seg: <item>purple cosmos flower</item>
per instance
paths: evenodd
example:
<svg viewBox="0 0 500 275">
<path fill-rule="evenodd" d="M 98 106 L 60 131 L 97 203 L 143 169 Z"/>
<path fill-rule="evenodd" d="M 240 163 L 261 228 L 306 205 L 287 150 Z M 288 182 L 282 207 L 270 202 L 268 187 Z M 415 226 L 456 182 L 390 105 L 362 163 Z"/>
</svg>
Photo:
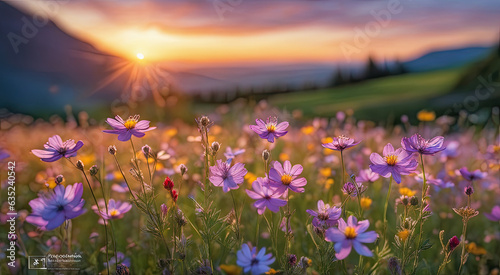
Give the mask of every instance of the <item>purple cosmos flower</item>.
<svg viewBox="0 0 500 275">
<path fill-rule="evenodd" d="M 258 214 L 262 215 L 267 207 L 271 212 L 278 212 L 280 207 L 285 206 L 287 202 L 279 197 L 282 195 L 269 187 L 267 178 L 257 178 L 257 180 L 252 183 L 252 187 L 254 191 L 246 190 L 249 197 L 257 201 L 253 204 L 258 210 Z"/>
<path fill-rule="evenodd" d="M 368 169 L 364 169 L 360 171 L 358 177 L 356 177 L 356 180 L 363 183 L 363 182 L 367 182 L 372 183 L 379 179 L 379 174 L 375 173 L 369 168 Z"/>
<path fill-rule="evenodd" d="M 237 265 L 242 267 L 244 272 L 250 272 L 255 275 L 262 274 L 266 272 L 270 269 L 269 265 L 273 263 L 275 260 L 271 253 L 266 254 L 266 248 L 261 248 L 257 254 L 257 247 L 250 248 L 247 244 L 243 244 L 241 249 L 237 253 Z"/>
<path fill-rule="evenodd" d="M 338 222 L 338 228 L 329 228 L 325 233 L 325 240 L 331 242 L 335 242 L 334 248 L 336 252 L 335 257 L 339 260 L 345 259 L 350 253 L 353 246 L 357 253 L 364 256 L 372 257 L 373 253 L 365 246 L 361 243 L 374 243 L 378 237 L 377 233 L 373 231 L 364 232 L 369 228 L 369 221 L 366 220 L 358 222 L 354 216 L 350 216 L 348 219 L 347 224 L 341 217 Z"/>
<path fill-rule="evenodd" d="M 92 207 L 93 211 L 104 219 L 106 220 L 113 219 L 119 219 L 123 218 L 124 214 L 131 210 L 132 206 L 130 203 L 126 202 L 115 201 L 114 199 L 110 199 L 108 203 L 107 209 L 107 213 L 105 212 L 106 210 L 105 203 L 104 205 L 104 200 L 101 199 L 99 202 L 99 207 L 101 211 L 101 213 L 99 213 L 97 205 L 93 205 Z"/>
<path fill-rule="evenodd" d="M 227 192 L 231 189 L 238 189 L 240 184 L 244 182 L 244 176 L 246 175 L 247 171 L 242 163 L 237 163 L 231 167 L 229 163 L 218 159 L 216 165 L 209 167 L 210 175 L 209 180 L 214 186 L 223 187 L 223 192 Z"/>
<path fill-rule="evenodd" d="M 446 149 L 440 154 L 440 159 L 442 162 L 446 162 L 448 158 L 454 158 L 458 156 L 459 152 L 460 143 L 456 141 L 451 141 L 446 145 Z"/>
<path fill-rule="evenodd" d="M 471 181 L 483 179 L 487 176 L 487 174 L 486 172 L 482 172 L 478 169 L 470 173 L 466 167 L 464 167 L 459 170 L 460 173 L 466 180 Z"/>
<path fill-rule="evenodd" d="M 281 194 L 289 189 L 295 192 L 301 193 L 305 191 L 305 189 L 301 188 L 307 184 L 307 180 L 302 177 L 297 177 L 303 172 L 303 167 L 299 164 L 292 166 L 290 161 L 286 160 L 283 165 L 277 161 L 274 162 L 274 167 L 270 169 L 269 175 L 270 181 L 270 186 L 276 187 L 276 191 Z"/>
<path fill-rule="evenodd" d="M 318 211 L 310 210 L 311 209 L 306 210 L 307 213 L 314 217 L 312 223 L 315 227 L 319 227 L 325 229 L 336 225 L 338 220 L 340 217 L 342 212 L 341 208 L 336 207 L 332 207 L 328 204 L 325 205 L 323 201 L 319 200 L 317 203 Z"/>
<path fill-rule="evenodd" d="M 440 136 L 435 137 L 429 140 L 425 140 L 423 137 L 418 134 L 415 134 L 409 138 L 403 137 L 401 141 L 401 144 L 404 150 L 411 154 L 412 153 L 418 153 L 424 155 L 433 155 L 437 153 L 446 149 L 443 145 L 444 137 Z"/>
<path fill-rule="evenodd" d="M 2 160 L 8 158 L 10 156 L 8 152 L 5 150 L 1 148 L 0 149 L 0 160 Z"/>
<path fill-rule="evenodd" d="M 356 197 L 359 189 L 361 190 L 361 194 L 366 188 L 361 184 L 363 183 L 355 183 L 357 184 L 357 188 L 356 185 L 354 183 L 350 182 L 346 182 L 343 186 L 342 188 L 342 192 L 347 195 L 349 195 L 353 197 Z"/>
<path fill-rule="evenodd" d="M 79 141 L 75 144 L 74 140 L 70 139 L 63 142 L 59 135 L 54 135 L 48 139 L 48 143 L 44 144 L 45 149 L 41 150 L 35 149 L 31 152 L 45 162 L 53 162 L 58 160 L 63 157 L 66 158 L 74 157 L 77 155 L 77 151 L 83 146 L 83 142 Z"/>
<path fill-rule="evenodd" d="M 355 142 L 355 140 L 342 135 L 343 136 L 333 137 L 333 141 L 330 143 L 322 144 L 323 147 L 333 150 L 340 151 L 353 147 L 360 143 L 362 141 L 359 141 Z"/>
<path fill-rule="evenodd" d="M 127 184 L 124 182 L 122 182 L 118 184 L 114 184 L 111 186 L 111 190 L 120 193 L 125 193 L 129 191 Z"/>
<path fill-rule="evenodd" d="M 125 256 L 122 252 L 117 252 L 115 258 L 114 256 L 110 258 L 109 262 L 110 263 L 106 262 L 103 263 L 106 268 L 109 263 L 109 266 L 114 266 L 117 260 L 118 260 L 118 264 L 121 264 L 126 266 L 129 267 L 131 266 L 130 258 L 126 257 Z"/>
<path fill-rule="evenodd" d="M 113 118 L 107 118 L 107 122 L 114 130 L 105 130 L 102 132 L 113 134 L 118 134 L 118 140 L 122 141 L 126 141 L 130 140 L 132 135 L 133 135 L 139 138 L 143 137 L 145 134 L 145 132 L 156 129 L 156 127 L 149 127 L 150 121 L 145 120 L 139 121 L 140 115 L 130 116 L 125 122 L 121 117 L 117 115 L 114 120 Z"/>
<path fill-rule="evenodd" d="M 66 220 L 75 218 L 85 213 L 86 209 L 83 208 L 86 201 L 82 199 L 83 189 L 82 183 L 76 183 L 73 185 L 69 185 L 65 187 L 62 185 L 58 185 L 47 195 L 39 195 L 39 198 L 33 199 L 29 203 L 33 211 L 30 215 L 26 217 L 26 221 L 40 227 L 43 230 L 52 230 L 60 226 Z"/>
<path fill-rule="evenodd" d="M 500 205 L 499 207 L 498 205 L 493 207 L 491 213 L 486 213 L 485 215 L 489 220 L 497 222 L 500 221 Z"/>
<path fill-rule="evenodd" d="M 278 124 L 278 121 L 276 117 L 268 117 L 265 123 L 260 119 L 256 119 L 256 125 L 250 125 L 249 127 L 263 139 L 267 139 L 269 143 L 274 143 L 274 139 L 283 136 L 289 132 L 284 130 L 289 126 L 289 123 L 285 121 Z"/>
<path fill-rule="evenodd" d="M 373 153 L 369 156 L 372 163 L 369 167 L 373 172 L 377 173 L 383 177 L 387 178 L 391 176 L 391 175 L 398 184 L 401 183 L 401 175 L 407 175 L 415 172 L 418 163 L 413 159 L 412 154 L 410 154 L 402 148 L 399 148 L 395 151 L 391 143 L 389 143 L 384 147 L 383 154 L 384 158 L 377 153 Z"/>
<path fill-rule="evenodd" d="M 236 149 L 233 153 L 233 150 L 229 147 L 227 147 L 225 152 L 224 155 L 227 159 L 228 162 L 230 162 L 237 156 L 244 153 L 245 151 L 245 149 Z"/>
</svg>

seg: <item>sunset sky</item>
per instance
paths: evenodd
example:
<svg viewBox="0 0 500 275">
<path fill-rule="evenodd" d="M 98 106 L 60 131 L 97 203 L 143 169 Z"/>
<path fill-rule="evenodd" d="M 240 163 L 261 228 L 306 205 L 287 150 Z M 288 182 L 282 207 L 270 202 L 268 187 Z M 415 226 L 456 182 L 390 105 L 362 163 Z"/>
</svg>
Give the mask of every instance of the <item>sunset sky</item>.
<svg viewBox="0 0 500 275">
<path fill-rule="evenodd" d="M 328 0 L 206 0 L 180 0 L 158 1 L 120 0 L 70 0 L 58 1 L 24 0 L 7 2 L 18 7 L 41 15 L 47 14 L 65 31 L 91 43 L 99 49 L 132 59 L 139 53 L 143 53 L 145 60 L 158 61 L 176 61 L 198 63 L 234 62 L 316 62 L 336 60 L 346 62 L 366 59 L 369 53 L 381 59 L 410 58 L 434 49 L 454 48 L 471 45 L 491 45 L 499 40 L 500 30 L 500 0 L 473 1 L 421 0 L 391 0 L 387 1 L 349 0 L 332 1 Z M 390 20 L 377 23 L 376 14 L 390 15 Z"/>
</svg>

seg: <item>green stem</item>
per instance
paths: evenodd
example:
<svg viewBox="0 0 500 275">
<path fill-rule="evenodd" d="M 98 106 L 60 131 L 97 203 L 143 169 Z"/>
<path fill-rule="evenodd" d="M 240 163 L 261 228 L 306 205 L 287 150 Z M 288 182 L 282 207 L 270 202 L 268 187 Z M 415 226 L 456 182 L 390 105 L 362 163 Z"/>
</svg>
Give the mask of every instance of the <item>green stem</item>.
<svg viewBox="0 0 500 275">
<path fill-rule="evenodd" d="M 236 236 L 239 243 L 241 243 L 240 233 L 239 220 L 237 207 L 236 202 L 234 196 L 234 191 L 230 191 L 233 202 L 234 209 L 235 213 L 236 223 Z"/>
<path fill-rule="evenodd" d="M 119 163 L 117 159 L 116 155 L 113 155 L 115 160 L 115 162 L 128 188 L 128 190 L 130 194 L 134 201 L 134 202 L 136 201 L 136 197 L 135 196 L 132 192 L 129 184 Z"/>
<path fill-rule="evenodd" d="M 384 209 L 384 240 L 386 239 L 387 223 L 388 225 L 387 216 L 387 212 L 390 195 L 392 186 L 392 183 L 393 179 L 391 175 L 390 179 L 389 186 L 385 202 Z"/>
<path fill-rule="evenodd" d="M 465 250 L 466 236 L 468 219 L 464 218 L 463 220 L 462 239 L 462 247 L 460 263 L 459 271 L 458 271 L 457 275 L 460 275 L 461 273 L 462 268 L 466 261 L 465 254 Z"/>
<path fill-rule="evenodd" d="M 146 192 L 144 180 L 142 176 L 142 174 L 139 168 L 138 161 L 136 155 L 136 151 L 133 143 L 132 138 L 130 140 L 133 152 L 133 158 L 137 171 L 139 177 L 142 184 L 143 191 L 146 195 Z M 149 165 L 148 166 L 149 168 Z"/>
<path fill-rule="evenodd" d="M 448 261 L 449 255 L 450 257 L 451 252 L 449 253 L 445 253 L 445 256 L 443 261 L 438 270 L 437 275 L 439 275 L 441 271 L 446 265 Z"/>
<path fill-rule="evenodd" d="M 420 253 L 420 248 L 422 240 L 423 230 L 423 226 L 424 222 L 423 217 L 423 211 L 426 200 L 425 200 L 427 188 L 427 183 L 425 171 L 423 155 L 421 153 L 420 155 L 421 165 L 423 178 L 422 191 L 422 198 L 420 208 L 420 213 L 418 221 L 419 223 L 419 236 L 416 249 L 415 257 L 412 274 L 414 274 L 416 270 L 418 265 L 418 261 Z"/>
</svg>

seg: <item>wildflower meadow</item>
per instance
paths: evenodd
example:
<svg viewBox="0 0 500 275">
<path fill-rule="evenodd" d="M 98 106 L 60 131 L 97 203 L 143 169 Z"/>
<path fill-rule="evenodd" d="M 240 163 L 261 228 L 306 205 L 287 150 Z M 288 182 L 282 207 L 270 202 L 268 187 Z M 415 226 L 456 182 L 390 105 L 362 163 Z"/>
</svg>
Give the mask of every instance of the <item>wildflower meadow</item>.
<svg viewBox="0 0 500 275">
<path fill-rule="evenodd" d="M 22 123 L 22 115 L 10 117 L 9 129 L 2 132 L 2 160 L 16 163 L 8 169 L 14 177 L 2 177 L 2 190 L 15 191 L 15 199 L 2 200 L 1 223 L 9 226 L 10 212 L 16 212 L 17 223 L 0 231 L 10 239 L 2 241 L 1 274 L 390 274 L 498 274 L 500 259 L 500 147 L 498 113 L 482 125 L 474 125 L 463 119 L 448 117 L 408 120 L 386 125 L 364 120 L 357 120 L 354 115 L 343 112 L 332 118 L 300 118 L 278 109 L 257 107 L 243 112 L 212 112 L 185 119 L 170 118 L 166 121 L 154 115 L 117 116 L 101 120 L 82 118 L 78 124 L 58 118 Z M 44 255 L 46 269 L 32 270 L 32 258 Z M 52 255 L 66 255 L 64 259 Z"/>
</svg>

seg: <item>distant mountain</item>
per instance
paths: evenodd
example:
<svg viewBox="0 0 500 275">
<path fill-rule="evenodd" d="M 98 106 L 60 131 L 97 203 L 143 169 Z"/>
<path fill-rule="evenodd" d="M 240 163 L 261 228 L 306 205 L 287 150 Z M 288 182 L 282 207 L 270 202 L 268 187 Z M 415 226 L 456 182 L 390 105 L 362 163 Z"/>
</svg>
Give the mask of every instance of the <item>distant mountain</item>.
<svg viewBox="0 0 500 275">
<path fill-rule="evenodd" d="M 32 15 L 16 9 L 8 4 L 0 1 L 0 92 L 9 96 L 2 96 L 0 107 L 8 107 L 11 111 L 15 111 L 31 113 L 40 112 L 62 111 L 65 104 L 79 102 L 82 107 L 111 99 L 111 90 L 118 88 L 112 86 L 102 90 L 99 94 L 91 98 L 86 96 L 86 92 L 92 90 L 93 86 L 101 79 L 111 65 L 122 61 L 122 59 L 99 51 L 92 46 L 66 33 L 50 20 L 44 24 L 37 22 Z"/>
<path fill-rule="evenodd" d="M 472 62 L 480 60 L 486 57 L 491 51 L 492 47 L 481 47 L 470 47 L 447 50 L 442 50 L 430 52 L 412 60 L 403 63 L 406 69 L 410 72 L 419 72 L 437 70 L 446 69 L 463 66 Z"/>
</svg>

